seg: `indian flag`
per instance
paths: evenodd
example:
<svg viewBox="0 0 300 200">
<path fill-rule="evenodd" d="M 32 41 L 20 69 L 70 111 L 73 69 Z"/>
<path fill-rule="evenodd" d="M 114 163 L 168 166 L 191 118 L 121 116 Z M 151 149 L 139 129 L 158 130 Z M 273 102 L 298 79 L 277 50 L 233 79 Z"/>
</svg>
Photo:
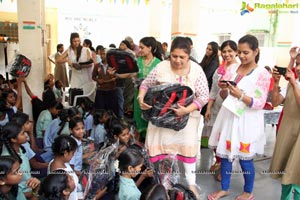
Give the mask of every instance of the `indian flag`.
<svg viewBox="0 0 300 200">
<path fill-rule="evenodd" d="M 30 30 L 34 30 L 35 28 L 35 22 L 33 21 L 23 21 L 23 29 Z"/>
</svg>

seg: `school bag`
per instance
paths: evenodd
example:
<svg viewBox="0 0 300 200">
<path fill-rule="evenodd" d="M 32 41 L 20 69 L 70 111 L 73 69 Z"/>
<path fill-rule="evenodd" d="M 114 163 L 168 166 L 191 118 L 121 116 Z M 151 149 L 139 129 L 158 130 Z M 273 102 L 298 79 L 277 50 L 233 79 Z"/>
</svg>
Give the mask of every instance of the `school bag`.
<svg viewBox="0 0 300 200">
<path fill-rule="evenodd" d="M 176 157 L 176 155 L 169 155 L 162 160 L 158 162 L 158 167 L 155 172 L 155 176 L 157 177 L 158 183 L 163 185 L 167 190 L 171 189 L 173 186 L 174 185 L 178 183 L 180 178 L 180 172 L 178 164 Z"/>
<path fill-rule="evenodd" d="M 170 200 L 197 200 L 197 199 L 194 193 L 189 189 L 185 186 L 179 183 L 178 183 L 174 185 L 173 186 L 169 191 L 168 189 L 168 195 L 169 193 Z"/>
<path fill-rule="evenodd" d="M 193 102 L 194 96 L 192 89 L 190 87 L 177 84 L 170 84 L 166 85 L 162 85 L 151 87 L 148 90 L 143 101 L 147 104 L 152 106 L 152 108 L 148 110 L 142 111 L 144 119 L 148 120 L 158 127 L 169 128 L 178 131 L 185 127 L 189 118 L 189 114 L 184 115 L 180 117 L 176 116 L 175 112 L 169 108 L 178 108 L 178 104 L 183 106 L 187 106 Z"/>
<path fill-rule="evenodd" d="M 116 190 L 117 185 L 114 181 L 115 175 L 115 169 L 114 165 L 115 161 L 115 157 L 118 149 L 118 145 L 117 144 L 113 144 L 113 145 L 107 147 L 103 149 L 102 149 L 91 158 L 90 157 L 89 164 L 89 168 L 88 173 L 84 173 L 86 177 L 82 177 L 82 179 L 87 179 L 87 182 L 85 186 L 84 195 L 84 199 L 88 200 L 89 199 L 93 199 L 95 196 L 98 189 L 103 189 L 108 186 L 110 192 L 111 191 Z"/>
<path fill-rule="evenodd" d="M 9 67 L 10 67 L 9 74 L 15 77 L 21 77 L 25 76 L 26 77 L 28 76 L 31 69 L 31 63 L 30 59 L 29 59 L 25 56 L 21 54 L 17 54 L 12 62 Z"/>
<path fill-rule="evenodd" d="M 133 54 L 127 51 L 126 51 L 119 49 L 109 49 L 106 54 L 106 58 L 108 65 L 109 66 L 114 68 L 118 74 L 130 73 L 134 73 L 139 71 L 139 70 L 136 59 L 135 58 Z"/>
</svg>

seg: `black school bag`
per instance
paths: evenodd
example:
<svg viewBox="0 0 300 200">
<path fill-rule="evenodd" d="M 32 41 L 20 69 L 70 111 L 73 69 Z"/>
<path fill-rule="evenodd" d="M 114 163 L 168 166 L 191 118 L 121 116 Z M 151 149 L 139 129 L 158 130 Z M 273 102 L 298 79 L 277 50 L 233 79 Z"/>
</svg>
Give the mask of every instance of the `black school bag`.
<svg viewBox="0 0 300 200">
<path fill-rule="evenodd" d="M 171 188 L 168 192 L 170 199 L 171 200 L 197 200 L 197 199 L 194 193 L 189 189 L 183 185 L 178 183 L 174 185 L 173 184 L 172 190 Z"/>
<path fill-rule="evenodd" d="M 151 110 L 143 111 L 143 118 L 150 121 L 158 127 L 169 128 L 178 131 L 185 127 L 189 118 L 189 114 L 179 117 L 175 115 L 174 111 L 173 111 L 168 108 L 177 108 L 179 104 L 183 106 L 187 106 L 193 102 L 194 96 L 193 92 L 191 88 L 187 86 L 183 86 L 179 84 L 173 84 L 165 86 L 158 86 L 158 88 L 153 88 L 148 90 L 144 100 L 144 102 L 152 106 Z"/>
<path fill-rule="evenodd" d="M 130 52 L 119 49 L 111 49 L 106 53 L 106 57 L 108 65 L 113 68 L 116 69 L 116 73 L 120 74 L 129 73 L 134 73 L 139 71 L 139 70 L 136 59 L 135 59 L 134 55 Z"/>
<path fill-rule="evenodd" d="M 115 158 L 118 148 L 119 147 L 115 144 L 114 144 L 98 151 L 93 157 L 89 159 L 89 169 L 88 173 L 85 174 L 86 178 L 84 179 L 88 179 L 85 188 L 84 195 L 84 199 L 88 200 L 90 199 L 94 199 L 95 196 L 98 190 L 107 187 L 109 192 L 114 192 L 112 191 L 116 190 L 117 185 L 115 183 L 115 171 L 114 164 Z"/>
<path fill-rule="evenodd" d="M 10 72 L 9 70 L 10 75 L 14 76 L 15 77 L 20 77 L 24 76 L 27 77 L 31 69 L 31 63 L 30 59 L 29 59 L 25 56 L 21 54 L 17 54 L 14 60 L 11 64 L 10 67 Z"/>
</svg>

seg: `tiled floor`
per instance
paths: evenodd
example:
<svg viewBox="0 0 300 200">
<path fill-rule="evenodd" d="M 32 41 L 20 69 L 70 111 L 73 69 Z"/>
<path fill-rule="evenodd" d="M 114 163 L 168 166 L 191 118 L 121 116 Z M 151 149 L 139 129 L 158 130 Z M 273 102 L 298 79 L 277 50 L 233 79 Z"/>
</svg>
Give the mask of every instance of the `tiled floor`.
<svg viewBox="0 0 300 200">
<path fill-rule="evenodd" d="M 280 199 L 281 190 L 281 186 L 279 181 L 272 179 L 268 174 L 264 174 L 263 171 L 268 170 L 270 164 L 271 158 L 273 151 L 275 139 L 275 128 L 270 125 L 266 125 L 265 130 L 266 135 L 267 139 L 267 143 L 265 147 L 265 157 L 259 159 L 255 159 L 256 176 L 255 177 L 254 190 L 253 192 L 256 200 L 276 200 Z M 199 173 L 197 176 L 197 184 L 201 187 L 200 196 L 201 200 L 207 199 L 207 195 L 214 191 L 218 191 L 221 187 L 220 182 L 215 181 L 213 175 L 202 173 L 204 174 Z M 231 200 L 236 198 L 239 194 L 243 192 L 244 180 L 242 174 L 233 174 L 231 178 L 230 193 L 227 197 L 222 198 L 222 200 Z M 202 171 L 208 171 L 209 167 L 214 163 L 213 157 L 212 150 L 208 149 L 201 149 L 200 161 L 197 165 L 197 170 Z M 234 162 L 233 166 L 233 170 L 240 171 L 240 166 L 238 162 Z"/>
</svg>

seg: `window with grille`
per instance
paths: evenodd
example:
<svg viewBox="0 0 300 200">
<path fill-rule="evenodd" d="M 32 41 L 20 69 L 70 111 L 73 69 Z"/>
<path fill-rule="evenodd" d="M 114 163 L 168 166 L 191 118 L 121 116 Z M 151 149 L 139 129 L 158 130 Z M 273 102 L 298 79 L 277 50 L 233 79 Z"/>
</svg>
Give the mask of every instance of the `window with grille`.
<svg viewBox="0 0 300 200">
<path fill-rule="evenodd" d="M 252 30 L 248 32 L 250 34 L 254 36 L 258 39 L 259 45 L 261 47 L 270 46 L 269 35 L 269 31 L 265 30 Z"/>
<path fill-rule="evenodd" d="M 218 42 L 219 46 L 221 46 L 222 43 L 227 40 L 230 40 L 231 36 L 231 34 L 229 33 L 220 33 L 222 34 L 218 34 L 218 40 L 219 44 Z"/>
<path fill-rule="evenodd" d="M 0 35 L 3 36 L 8 37 L 8 40 L 11 42 L 18 42 L 18 23 L 11 22 L 5 21 L 6 22 L 0 21 Z"/>
</svg>

